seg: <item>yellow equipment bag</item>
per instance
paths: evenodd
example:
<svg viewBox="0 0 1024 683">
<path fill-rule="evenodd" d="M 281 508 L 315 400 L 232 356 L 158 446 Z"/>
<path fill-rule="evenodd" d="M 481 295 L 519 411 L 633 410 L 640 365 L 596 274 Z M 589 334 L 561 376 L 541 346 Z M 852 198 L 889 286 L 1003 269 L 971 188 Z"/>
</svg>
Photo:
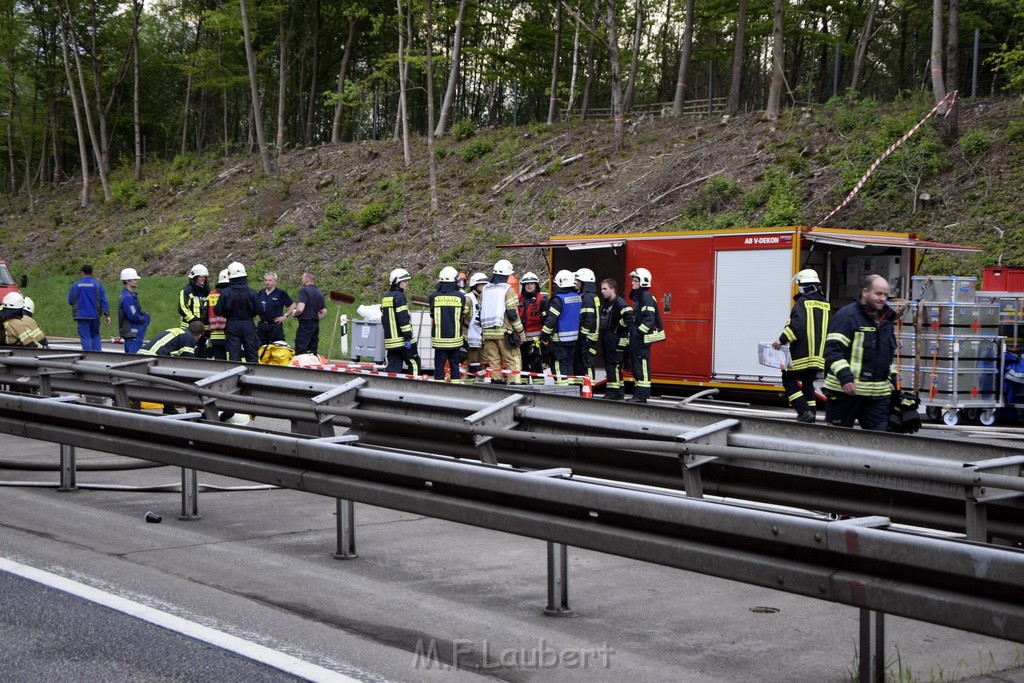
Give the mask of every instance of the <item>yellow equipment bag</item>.
<svg viewBox="0 0 1024 683">
<path fill-rule="evenodd" d="M 285 342 L 281 341 L 277 341 L 260 347 L 259 352 L 259 364 L 289 366 L 295 354 L 293 349 Z"/>
</svg>

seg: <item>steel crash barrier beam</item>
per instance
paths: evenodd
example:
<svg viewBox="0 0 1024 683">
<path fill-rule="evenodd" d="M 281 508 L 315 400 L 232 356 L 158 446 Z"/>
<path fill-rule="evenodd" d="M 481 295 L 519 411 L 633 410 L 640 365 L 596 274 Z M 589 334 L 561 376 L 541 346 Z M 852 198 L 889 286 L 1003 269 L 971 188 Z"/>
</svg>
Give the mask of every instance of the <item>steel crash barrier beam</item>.
<svg viewBox="0 0 1024 683">
<path fill-rule="evenodd" d="M 0 432 L 125 455 L 145 453 L 148 460 L 452 521 L 548 541 L 551 561 L 557 564 L 563 546 L 574 546 L 858 607 L 877 622 L 878 614 L 887 613 L 1019 642 L 1024 641 L 1024 550 L 894 530 L 886 517 L 836 521 L 692 498 L 673 492 L 656 492 L 613 482 L 580 481 L 562 472 L 539 473 L 439 456 L 395 452 L 350 442 L 185 420 L 171 420 L 138 411 L 5 394 L 0 395 Z M 553 610 L 568 610 L 567 597 L 555 587 Z"/>
<path fill-rule="evenodd" d="M 125 362 L 122 354 L 92 352 L 71 354 L 15 350 L 0 352 L 0 383 L 43 393 L 58 391 L 108 398 L 120 405 L 134 401 L 173 402 L 212 417 L 220 410 L 287 418 L 296 432 L 327 437 L 342 428 L 365 444 L 409 450 L 430 450 L 462 458 L 509 464 L 528 470 L 569 466 L 578 475 L 685 490 L 689 494 L 739 498 L 854 516 L 884 515 L 897 522 L 962 533 L 981 541 L 1024 541 L 1024 456 L 1005 446 L 968 441 L 845 430 L 765 418 L 732 419 L 706 409 L 622 405 L 534 393 L 509 394 L 515 387 L 483 387 L 371 377 L 276 366 L 235 365 L 209 360 L 164 358 Z"/>
</svg>

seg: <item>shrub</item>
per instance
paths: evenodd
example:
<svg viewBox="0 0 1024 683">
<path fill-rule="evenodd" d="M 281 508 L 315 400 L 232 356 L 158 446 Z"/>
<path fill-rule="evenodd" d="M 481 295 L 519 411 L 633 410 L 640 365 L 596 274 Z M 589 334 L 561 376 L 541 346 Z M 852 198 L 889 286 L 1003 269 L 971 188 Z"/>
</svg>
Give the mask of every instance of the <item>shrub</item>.
<svg viewBox="0 0 1024 683">
<path fill-rule="evenodd" d="M 387 203 L 380 201 L 376 201 L 365 205 L 358 211 L 356 217 L 357 221 L 361 227 L 366 228 L 380 223 L 387 216 Z"/>
<path fill-rule="evenodd" d="M 798 225 L 803 222 L 797 195 L 797 183 L 790 177 L 777 169 L 769 169 L 765 175 L 765 183 L 767 199 L 765 212 L 762 222 L 764 226 L 775 226 Z"/>
<path fill-rule="evenodd" d="M 171 169 L 180 170 L 191 166 L 194 160 L 192 153 L 185 153 L 187 154 L 175 156 L 171 163 Z"/>
<path fill-rule="evenodd" d="M 456 140 L 463 140 L 474 136 L 475 130 L 472 120 L 464 117 L 452 125 L 451 130 L 452 138 Z"/>
<path fill-rule="evenodd" d="M 1020 142 L 1024 142 L 1024 119 L 1019 119 L 1009 122 L 1006 131 L 1006 137 L 1008 141 L 1016 143 Z"/>
<path fill-rule="evenodd" d="M 111 196 L 112 200 L 123 205 L 128 205 L 133 197 L 139 192 L 139 185 L 135 180 L 129 179 L 114 184 L 111 188 Z"/>
<path fill-rule="evenodd" d="M 463 148 L 461 154 L 462 160 L 468 163 L 481 158 L 492 151 L 492 147 L 490 143 L 482 140 L 477 140 L 470 143 Z"/>
<path fill-rule="evenodd" d="M 273 247 L 280 247 L 288 236 L 291 236 L 297 234 L 298 230 L 297 226 L 293 223 L 289 223 L 280 227 L 274 231 L 274 236 Z"/>
<path fill-rule="evenodd" d="M 140 194 L 135 194 L 137 195 L 132 196 L 129 202 L 129 205 L 132 210 L 137 210 L 145 207 L 148 205 L 148 201 L 144 195 Z"/>
<path fill-rule="evenodd" d="M 987 151 L 990 147 L 992 143 L 991 137 L 986 131 L 976 130 L 965 134 L 960 138 L 959 145 L 966 156 L 977 156 Z"/>
</svg>

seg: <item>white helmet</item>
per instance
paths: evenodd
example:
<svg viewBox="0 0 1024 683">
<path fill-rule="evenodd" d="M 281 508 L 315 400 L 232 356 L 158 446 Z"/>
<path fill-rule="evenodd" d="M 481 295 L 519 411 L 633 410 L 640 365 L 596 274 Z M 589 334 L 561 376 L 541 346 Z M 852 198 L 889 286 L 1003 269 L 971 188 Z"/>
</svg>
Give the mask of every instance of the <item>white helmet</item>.
<svg viewBox="0 0 1024 683">
<path fill-rule="evenodd" d="M 535 273 L 531 272 L 527 272 L 520 281 L 521 284 L 534 283 L 539 284 L 539 278 Z"/>
<path fill-rule="evenodd" d="M 23 300 L 23 310 L 30 316 L 34 314 L 34 302 L 31 298 L 26 296 Z"/>
<path fill-rule="evenodd" d="M 820 280 L 818 275 L 814 269 L 806 269 L 799 271 L 791 280 L 799 285 L 816 284 L 820 284 Z"/>
<path fill-rule="evenodd" d="M 124 268 L 120 273 L 120 281 L 135 280 L 140 279 L 140 276 L 134 268 Z"/>
<path fill-rule="evenodd" d="M 472 288 L 479 284 L 486 284 L 490 281 L 488 277 L 485 273 L 477 272 L 472 275 L 469 281 L 469 286 Z"/>
<path fill-rule="evenodd" d="M 441 270 L 438 277 L 438 281 L 441 282 L 454 283 L 459 275 L 458 271 L 454 267 L 448 266 Z"/>
<path fill-rule="evenodd" d="M 574 272 L 567 270 L 560 270 L 555 274 L 554 281 L 555 285 L 559 287 L 572 287 L 575 280 Z"/>
<path fill-rule="evenodd" d="M 231 263 L 230 263 L 227 269 L 227 274 L 229 279 L 233 279 L 239 277 L 246 277 L 247 275 L 246 269 L 242 263 L 236 261 Z"/>
<path fill-rule="evenodd" d="M 193 266 L 191 270 L 189 271 L 188 276 L 191 279 L 198 277 L 208 277 L 209 273 L 208 269 L 202 264 L 198 264 Z"/>
<path fill-rule="evenodd" d="M 10 292 L 3 297 L 2 306 L 5 309 L 24 309 L 24 299 L 23 295 L 17 292 Z"/>
<path fill-rule="evenodd" d="M 575 272 L 574 279 L 587 283 L 595 283 L 596 281 L 594 272 L 588 268 L 580 268 Z"/>
<path fill-rule="evenodd" d="M 397 268 L 392 270 L 389 276 L 389 282 L 391 286 L 393 286 L 403 281 L 411 280 L 411 276 L 408 271 L 402 268 Z"/>
<path fill-rule="evenodd" d="M 219 272 L 218 277 L 217 284 L 228 284 L 230 279 L 229 277 L 228 270 L 224 269 Z"/>
<path fill-rule="evenodd" d="M 497 275 L 501 275 L 505 276 L 512 275 L 514 271 L 514 267 L 512 263 L 505 259 L 501 259 L 494 264 L 493 269 L 493 273 Z"/>
<path fill-rule="evenodd" d="M 645 268 L 635 268 L 630 274 L 630 278 L 638 278 L 640 287 L 650 287 L 652 282 L 652 276 L 649 270 Z"/>
</svg>

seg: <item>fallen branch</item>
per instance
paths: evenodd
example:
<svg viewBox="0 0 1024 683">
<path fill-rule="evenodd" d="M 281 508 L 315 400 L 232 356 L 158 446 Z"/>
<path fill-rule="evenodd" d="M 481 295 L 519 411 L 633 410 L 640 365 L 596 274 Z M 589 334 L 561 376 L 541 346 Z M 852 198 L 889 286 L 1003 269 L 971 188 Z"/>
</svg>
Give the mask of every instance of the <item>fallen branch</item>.
<svg viewBox="0 0 1024 683">
<path fill-rule="evenodd" d="M 705 181 L 715 176 L 722 174 L 725 169 L 722 169 L 715 172 L 672 188 L 645 203 L 633 212 L 615 223 L 608 226 L 603 232 L 610 232 L 615 228 L 621 225 L 637 215 L 645 208 L 660 201 L 667 196 L 675 192 Z"/>
<path fill-rule="evenodd" d="M 492 193 L 496 194 L 517 178 L 530 170 L 533 166 L 533 161 L 527 163 L 527 164 L 503 179 L 492 187 Z"/>
</svg>

